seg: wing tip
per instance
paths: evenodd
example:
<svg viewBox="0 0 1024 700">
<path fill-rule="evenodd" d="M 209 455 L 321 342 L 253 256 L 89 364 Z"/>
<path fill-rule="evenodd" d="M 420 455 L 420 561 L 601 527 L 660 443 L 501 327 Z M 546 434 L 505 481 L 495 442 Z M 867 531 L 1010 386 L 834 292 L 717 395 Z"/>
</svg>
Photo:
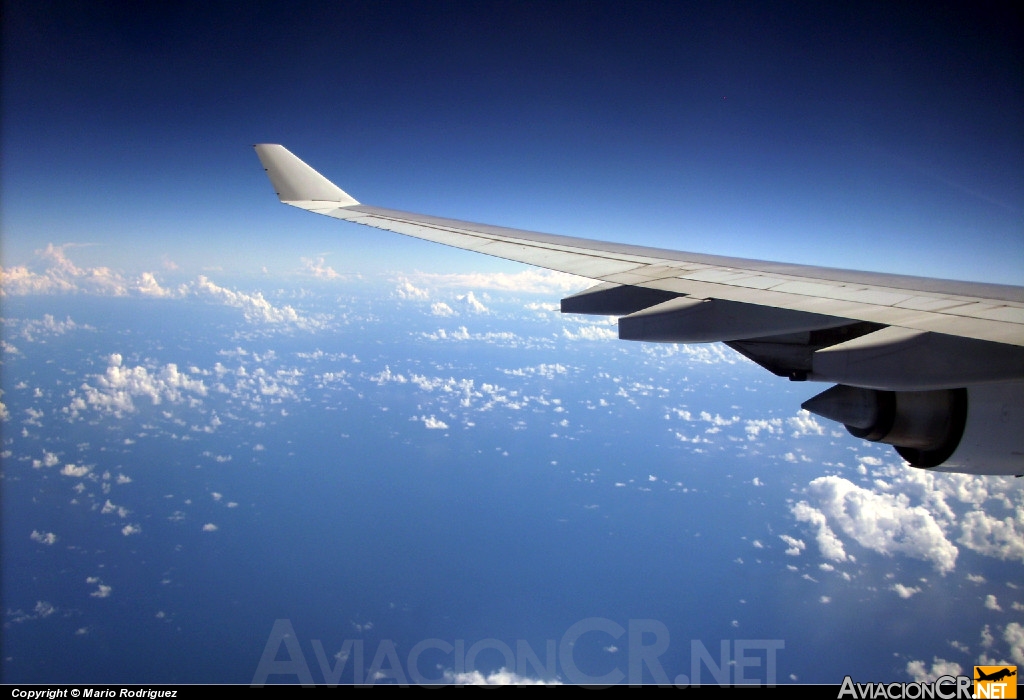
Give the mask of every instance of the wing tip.
<svg viewBox="0 0 1024 700">
<path fill-rule="evenodd" d="M 253 146 L 280 200 L 285 203 L 298 202 L 328 202 L 335 203 L 340 207 L 358 205 L 358 201 L 296 156 L 281 144 L 260 143 Z"/>
</svg>

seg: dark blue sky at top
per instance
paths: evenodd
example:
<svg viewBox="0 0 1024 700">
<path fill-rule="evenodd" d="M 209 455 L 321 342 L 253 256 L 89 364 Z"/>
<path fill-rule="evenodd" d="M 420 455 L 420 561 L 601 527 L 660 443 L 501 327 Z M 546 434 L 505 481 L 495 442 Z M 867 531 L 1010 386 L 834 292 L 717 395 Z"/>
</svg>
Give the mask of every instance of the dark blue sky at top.
<svg viewBox="0 0 1024 700">
<path fill-rule="evenodd" d="M 83 262 L 149 270 L 170 259 L 189 272 L 211 266 L 238 272 L 290 272 L 301 256 L 327 253 L 336 268 L 478 268 L 496 263 L 388 237 L 382 254 L 366 235 L 277 206 L 249 147 L 254 141 L 280 142 L 368 203 L 539 230 L 741 256 L 1020 284 L 1024 258 L 1024 92 L 1021 14 L 1011 3 L 853 4 L 839 8 L 817 3 L 327 3 L 297 7 L 290 3 L 4 3 L 3 143 L 4 265 L 25 263 L 46 242 L 96 244 L 75 253 Z"/>
</svg>

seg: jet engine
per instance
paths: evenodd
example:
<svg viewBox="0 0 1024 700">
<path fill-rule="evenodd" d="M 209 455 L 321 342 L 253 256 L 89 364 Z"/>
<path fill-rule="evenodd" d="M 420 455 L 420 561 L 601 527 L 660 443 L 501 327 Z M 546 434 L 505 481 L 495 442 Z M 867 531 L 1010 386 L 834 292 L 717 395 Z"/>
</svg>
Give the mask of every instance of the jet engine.
<svg viewBox="0 0 1024 700">
<path fill-rule="evenodd" d="M 900 456 L 912 466 L 940 471 L 954 471 L 978 474 L 1024 474 L 1024 388 L 1024 383 L 1013 382 L 924 391 L 892 391 L 837 385 L 803 403 L 803 408 L 817 415 L 843 423 L 852 436 L 893 445 Z"/>
</svg>

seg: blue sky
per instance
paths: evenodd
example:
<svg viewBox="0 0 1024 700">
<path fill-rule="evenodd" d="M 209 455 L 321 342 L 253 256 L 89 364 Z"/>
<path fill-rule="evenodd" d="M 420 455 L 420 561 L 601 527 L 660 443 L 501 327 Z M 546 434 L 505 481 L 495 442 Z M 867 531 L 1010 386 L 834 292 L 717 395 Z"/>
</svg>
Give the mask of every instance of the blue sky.
<svg viewBox="0 0 1024 700">
<path fill-rule="evenodd" d="M 812 3 L 711 3 L 626 5 L 613 3 L 328 3 L 310 6 L 185 3 L 165 8 L 106 2 L 64 6 L 11 1 L 5 5 L 3 100 L 3 264 L 27 264 L 45 243 L 75 243 L 75 260 L 116 269 L 292 273 L 303 257 L 324 255 L 338 271 L 416 269 L 443 271 L 514 269 L 505 264 L 316 219 L 277 205 L 249 145 L 280 141 L 364 202 L 530 229 L 756 258 L 1018 284 L 1024 268 L 1024 96 L 1020 15 L 1007 4 L 884 5 L 835 9 Z"/>
</svg>

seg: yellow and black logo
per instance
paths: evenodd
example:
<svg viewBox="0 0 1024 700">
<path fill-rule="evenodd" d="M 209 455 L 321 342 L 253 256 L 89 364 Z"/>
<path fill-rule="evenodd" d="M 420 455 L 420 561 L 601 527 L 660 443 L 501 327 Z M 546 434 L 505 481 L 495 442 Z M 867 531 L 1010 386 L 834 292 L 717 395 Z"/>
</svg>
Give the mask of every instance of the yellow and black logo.
<svg viewBox="0 0 1024 700">
<path fill-rule="evenodd" d="M 1017 699 L 1017 666 L 974 666 L 974 699 Z"/>
</svg>

